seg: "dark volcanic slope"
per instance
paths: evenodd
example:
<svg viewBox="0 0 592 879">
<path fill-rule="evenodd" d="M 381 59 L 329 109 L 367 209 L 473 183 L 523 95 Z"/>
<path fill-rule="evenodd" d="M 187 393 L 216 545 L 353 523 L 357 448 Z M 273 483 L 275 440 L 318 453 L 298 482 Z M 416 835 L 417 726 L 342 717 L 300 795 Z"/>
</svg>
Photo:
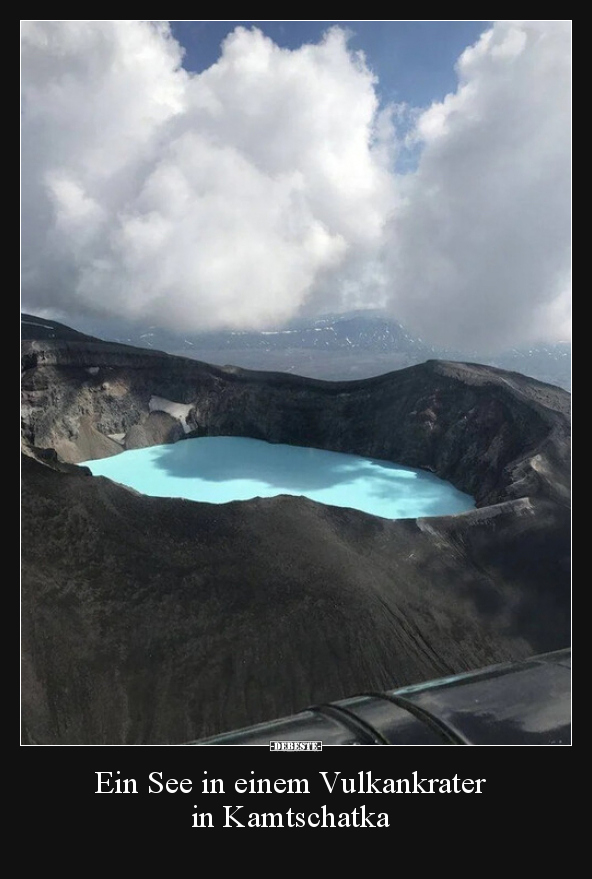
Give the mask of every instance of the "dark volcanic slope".
<svg viewBox="0 0 592 879">
<path fill-rule="evenodd" d="M 62 463 L 47 465 L 26 456 L 23 468 L 23 565 L 24 727 L 30 743 L 177 743 L 296 711 L 311 703 L 401 685 L 569 645 L 568 394 L 516 374 L 474 365 L 432 362 L 375 379 L 345 384 L 331 384 L 289 376 L 226 370 L 153 352 L 100 343 L 35 341 L 25 343 L 23 385 L 25 447 L 55 448 L 65 462 L 119 452 L 123 446 L 175 439 L 189 428 L 196 434 L 237 434 L 371 455 L 429 468 L 476 495 L 481 508 L 460 516 L 391 522 L 360 513 L 285 497 L 219 506 L 146 497 Z M 162 399 L 187 406 L 165 414 Z"/>
<path fill-rule="evenodd" d="M 551 502 L 514 501 L 463 517 L 394 522 L 287 497 L 218 506 L 144 497 L 102 478 L 57 473 L 29 458 L 23 460 L 23 620 L 25 725 L 29 743 L 175 743 L 291 713 L 313 703 L 396 686 L 561 647 L 568 642 L 569 595 L 560 561 L 569 550 L 568 513 L 560 521 Z"/>
<path fill-rule="evenodd" d="M 100 341 L 96 337 L 86 334 L 53 320 L 22 313 L 21 316 L 21 340 L 49 340 Z"/>
</svg>

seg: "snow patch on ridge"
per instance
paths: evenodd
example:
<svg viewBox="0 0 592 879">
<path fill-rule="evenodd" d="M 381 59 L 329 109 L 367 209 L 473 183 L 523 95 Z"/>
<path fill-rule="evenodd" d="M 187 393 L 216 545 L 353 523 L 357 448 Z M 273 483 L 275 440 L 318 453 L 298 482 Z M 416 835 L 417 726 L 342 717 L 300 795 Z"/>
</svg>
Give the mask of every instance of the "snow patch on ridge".
<svg viewBox="0 0 592 879">
<path fill-rule="evenodd" d="M 191 430 L 187 423 L 187 419 L 192 408 L 192 404 L 184 404 L 168 400 L 158 396 L 154 395 L 150 397 L 149 406 L 149 411 L 163 411 L 169 414 L 181 422 L 184 432 L 187 433 Z"/>
</svg>

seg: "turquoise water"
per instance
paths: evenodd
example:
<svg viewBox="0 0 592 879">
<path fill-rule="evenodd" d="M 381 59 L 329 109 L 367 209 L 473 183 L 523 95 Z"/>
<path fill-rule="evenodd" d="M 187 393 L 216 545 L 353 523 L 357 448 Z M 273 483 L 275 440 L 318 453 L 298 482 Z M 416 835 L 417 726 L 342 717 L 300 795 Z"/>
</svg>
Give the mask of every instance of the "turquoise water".
<svg viewBox="0 0 592 879">
<path fill-rule="evenodd" d="M 181 497 L 201 502 L 218 503 L 284 494 L 302 495 L 325 504 L 358 509 L 377 516 L 392 519 L 455 514 L 474 508 L 474 499 L 430 473 L 378 460 L 316 449 L 269 443 L 254 439 L 231 437 L 208 437 L 190 439 L 171 444 L 127 451 L 112 457 L 85 462 L 94 475 L 102 475 L 148 495 L 164 497 Z"/>
</svg>

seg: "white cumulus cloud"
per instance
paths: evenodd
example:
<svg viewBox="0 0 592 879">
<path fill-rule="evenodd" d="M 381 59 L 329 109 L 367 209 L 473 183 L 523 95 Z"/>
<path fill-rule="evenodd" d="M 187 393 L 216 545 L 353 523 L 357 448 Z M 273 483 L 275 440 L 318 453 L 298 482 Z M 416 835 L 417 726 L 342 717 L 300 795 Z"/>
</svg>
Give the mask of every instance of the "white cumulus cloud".
<svg viewBox="0 0 592 879">
<path fill-rule="evenodd" d="M 292 50 L 280 48 L 258 30 L 235 29 L 224 42 L 218 62 L 199 75 L 182 68 L 182 52 L 165 21 L 27 21 L 22 24 L 22 129 L 23 305 L 33 311 L 121 316 L 188 331 L 220 327 L 261 328 L 287 320 L 299 312 L 387 304 L 395 316 L 435 342 L 494 344 L 565 333 L 569 302 L 570 36 L 568 21 L 498 21 L 458 61 L 458 91 L 418 115 L 409 142 L 421 154 L 416 170 L 400 176 L 394 170 L 396 116 L 379 104 L 376 81 L 362 55 L 350 51 L 343 30 L 331 29 L 319 43 Z"/>
<path fill-rule="evenodd" d="M 570 291 L 570 169 L 571 120 L 570 87 L 571 30 L 569 21 L 500 21 L 482 35 L 478 42 L 463 53 L 457 65 L 459 82 L 457 91 L 424 111 L 417 120 L 413 136 L 423 147 L 417 171 L 401 181 L 403 199 L 389 227 L 388 263 L 391 280 L 390 307 L 401 320 L 430 338 L 462 347 L 503 345 L 539 339 L 569 337 Z"/>
<path fill-rule="evenodd" d="M 26 300 L 38 306 L 118 313 L 194 330 L 219 326 L 258 327 L 290 318 L 328 273 L 346 265 L 359 252 L 373 251 L 386 220 L 394 180 L 383 165 L 375 125 L 379 117 L 373 78 L 361 57 L 349 52 L 343 32 L 332 29 L 321 43 L 292 51 L 281 49 L 259 31 L 238 28 L 225 41 L 219 62 L 200 75 L 189 76 L 180 66 L 181 54 L 166 25 L 135 21 L 89 22 L 28 22 L 23 31 L 24 251 L 23 285 Z"/>
</svg>

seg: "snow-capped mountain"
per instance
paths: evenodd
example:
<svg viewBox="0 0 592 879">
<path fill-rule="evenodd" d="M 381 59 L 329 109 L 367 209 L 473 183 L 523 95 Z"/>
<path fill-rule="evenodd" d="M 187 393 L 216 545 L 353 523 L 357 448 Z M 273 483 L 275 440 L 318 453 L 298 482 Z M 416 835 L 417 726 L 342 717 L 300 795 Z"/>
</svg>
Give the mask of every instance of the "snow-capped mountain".
<svg viewBox="0 0 592 879">
<path fill-rule="evenodd" d="M 345 380 L 369 377 L 434 359 L 470 361 L 512 370 L 564 388 L 570 389 L 571 361 L 571 345 L 565 342 L 497 352 L 437 349 L 412 334 L 396 321 L 376 309 L 297 320 L 283 327 L 274 327 L 260 331 L 223 331 L 193 334 L 180 334 L 153 326 L 145 326 L 119 321 L 79 320 L 76 325 L 84 332 L 96 337 L 184 356 L 220 365 L 232 365 L 259 370 L 290 372 L 305 376 L 331 380 Z M 38 337 L 40 332 L 50 335 L 56 322 L 23 314 L 23 338 Z"/>
</svg>

